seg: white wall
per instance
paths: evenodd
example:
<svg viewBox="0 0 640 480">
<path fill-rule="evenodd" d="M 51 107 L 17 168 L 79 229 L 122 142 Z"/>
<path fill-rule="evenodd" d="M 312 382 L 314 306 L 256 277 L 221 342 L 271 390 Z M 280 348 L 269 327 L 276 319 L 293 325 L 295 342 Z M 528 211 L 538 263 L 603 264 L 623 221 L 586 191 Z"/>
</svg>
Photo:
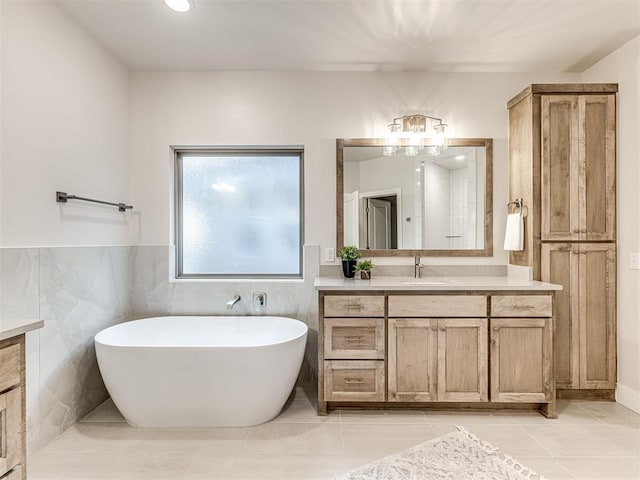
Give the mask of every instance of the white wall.
<svg viewBox="0 0 640 480">
<path fill-rule="evenodd" d="M 618 258 L 618 386 L 616 394 L 618 401 L 640 412 L 640 270 L 630 270 L 629 265 L 630 252 L 640 252 L 640 157 L 640 35 L 609 55 L 585 72 L 581 78 L 586 82 L 619 82 L 618 107 L 618 142 L 617 146 L 618 188 L 617 218 Z"/>
<path fill-rule="evenodd" d="M 130 201 L 128 144 L 129 122 L 129 71 L 52 2 L 4 1 L 2 5 L 1 42 L 2 79 L 1 83 L 2 141 L 0 155 L 0 217 L 2 221 L 0 246 L 82 245 L 128 245 L 130 212 L 124 215 L 115 209 L 74 202 L 62 208 L 55 203 L 55 191 L 60 190 L 73 194 L 118 202 Z"/>
<path fill-rule="evenodd" d="M 335 138 L 382 136 L 391 117 L 412 112 L 422 112 L 442 116 L 451 127 L 452 137 L 488 137 L 494 139 L 494 237 L 495 253 L 492 258 L 462 259 L 428 259 L 430 263 L 507 264 L 507 258 L 501 248 L 506 213 L 507 191 L 507 124 L 506 101 L 531 82 L 579 82 L 579 75 L 392 73 L 340 73 L 318 72 L 292 73 L 264 72 L 219 72 L 153 73 L 138 72 L 132 74 L 132 126 L 133 202 L 141 213 L 132 228 L 134 244 L 169 244 L 170 237 L 171 144 L 218 145 L 303 144 L 305 148 L 306 204 L 306 243 L 320 244 L 322 259 L 326 247 L 335 247 Z M 379 263 L 398 260 L 379 259 Z"/>
</svg>

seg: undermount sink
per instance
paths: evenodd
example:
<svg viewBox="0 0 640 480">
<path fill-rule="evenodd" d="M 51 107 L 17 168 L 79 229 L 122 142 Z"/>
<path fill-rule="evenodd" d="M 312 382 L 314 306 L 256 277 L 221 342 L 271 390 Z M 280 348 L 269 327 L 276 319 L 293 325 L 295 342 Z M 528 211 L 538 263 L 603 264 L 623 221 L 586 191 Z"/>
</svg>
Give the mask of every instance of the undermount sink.
<svg viewBox="0 0 640 480">
<path fill-rule="evenodd" d="M 404 285 L 413 285 L 418 286 L 422 285 L 429 286 L 434 286 L 445 285 L 458 284 L 459 282 L 452 280 L 448 279 L 436 280 L 418 279 L 414 279 L 416 280 L 404 281 L 400 282 Z"/>
</svg>

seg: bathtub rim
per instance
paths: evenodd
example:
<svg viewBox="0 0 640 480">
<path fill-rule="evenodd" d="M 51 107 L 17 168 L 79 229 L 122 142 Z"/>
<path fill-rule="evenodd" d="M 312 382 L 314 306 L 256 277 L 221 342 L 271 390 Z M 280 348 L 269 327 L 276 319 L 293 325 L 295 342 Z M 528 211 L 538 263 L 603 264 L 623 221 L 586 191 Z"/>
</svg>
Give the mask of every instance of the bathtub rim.
<svg viewBox="0 0 640 480">
<path fill-rule="evenodd" d="M 309 326 L 304 322 L 296 318 L 272 315 L 265 316 L 251 315 L 168 315 L 164 316 L 147 317 L 122 322 L 103 329 L 94 336 L 94 343 L 105 347 L 126 349 L 131 348 L 160 349 L 209 349 L 213 348 L 220 349 L 242 349 L 263 348 L 281 345 L 292 342 L 297 341 L 302 338 L 308 336 Z M 226 345 L 204 344 L 168 344 L 154 345 L 142 343 L 128 344 L 109 342 L 104 341 L 98 338 L 105 332 L 130 323 L 171 318 L 207 318 L 205 317 L 216 318 L 277 318 L 299 323 L 303 328 L 301 332 L 281 340 L 268 343 L 256 343 L 245 345 Z"/>
</svg>

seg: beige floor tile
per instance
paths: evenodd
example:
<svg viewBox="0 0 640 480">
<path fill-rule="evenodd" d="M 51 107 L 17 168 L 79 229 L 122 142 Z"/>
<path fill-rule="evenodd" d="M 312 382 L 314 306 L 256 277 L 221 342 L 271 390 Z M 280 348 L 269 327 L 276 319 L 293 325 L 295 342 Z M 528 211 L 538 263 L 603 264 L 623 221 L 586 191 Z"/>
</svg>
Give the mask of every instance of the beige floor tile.
<svg viewBox="0 0 640 480">
<path fill-rule="evenodd" d="M 28 480 L 106 480 L 125 479 L 130 475 L 132 462 L 136 454 L 112 453 L 89 453 L 79 454 L 75 452 L 62 452 L 56 451 L 52 453 L 39 452 L 29 458 L 28 469 Z"/>
<path fill-rule="evenodd" d="M 84 453 L 128 453 L 142 447 L 151 437 L 154 429 L 132 427 L 125 423 L 77 423 L 42 449 L 42 453 L 55 452 Z"/>
<path fill-rule="evenodd" d="M 340 420 L 344 424 L 356 423 L 369 424 L 422 424 L 427 423 L 427 419 L 425 415 L 422 411 L 404 410 L 399 410 L 395 411 L 389 410 L 340 410 Z"/>
<path fill-rule="evenodd" d="M 550 480 L 573 480 L 577 478 L 566 468 L 561 463 L 558 459 L 547 457 L 521 457 L 517 459 L 524 465 L 536 471 L 540 475 Z"/>
<path fill-rule="evenodd" d="M 209 454 L 232 453 L 242 453 L 249 428 L 221 428 L 162 428 L 154 429 L 149 440 L 140 447 L 141 453 L 150 454 Z"/>
<path fill-rule="evenodd" d="M 559 458 L 559 462 L 573 474 L 577 479 L 586 480 L 638 480 L 640 477 L 640 459 L 635 458 Z"/>
<path fill-rule="evenodd" d="M 579 408 L 573 403 L 564 401 L 560 401 L 557 405 L 558 418 L 554 419 L 549 419 L 538 412 L 518 412 L 516 411 L 509 413 L 514 423 L 527 425 L 529 424 L 552 425 L 556 424 L 577 425 L 601 425 L 604 423 L 595 416 L 587 411 Z"/>
<path fill-rule="evenodd" d="M 586 457 L 590 456 L 605 457 L 624 457 L 640 455 L 640 430 L 632 427 L 602 425 L 598 426 L 584 425 L 528 425 L 522 427 L 541 445 L 555 457 Z"/>
<path fill-rule="evenodd" d="M 432 439 L 437 436 L 432 426 L 426 424 L 383 424 L 379 425 L 369 424 L 342 424 L 345 449 L 346 454 L 379 454 L 384 455 L 399 451 Z"/>
<path fill-rule="evenodd" d="M 506 412 L 494 412 L 490 411 L 482 412 L 473 412 L 449 410 L 427 410 L 425 415 L 429 423 L 436 424 L 463 424 L 467 423 L 480 424 L 513 424 L 515 420 Z"/>
<path fill-rule="evenodd" d="M 80 421 L 81 423 L 92 422 L 90 423 L 101 422 L 107 422 L 112 423 L 125 422 L 124 418 L 111 399 L 108 399 L 87 415 Z"/>
<path fill-rule="evenodd" d="M 577 408 L 585 411 L 607 424 L 614 425 L 640 425 L 640 415 L 632 410 L 616 402 L 574 402 L 573 405 Z"/>
<path fill-rule="evenodd" d="M 332 423 L 283 423 L 271 422 L 250 429 L 245 446 L 245 454 L 313 454 L 320 455 L 343 454 L 343 448 L 341 425 Z"/>
<path fill-rule="evenodd" d="M 550 457 L 549 452 L 545 449 L 529 435 L 523 427 L 519 425 L 509 425 L 459 424 L 483 440 L 499 448 L 502 452 L 510 455 L 518 459 L 526 456 L 537 457 Z M 456 429 L 454 425 L 440 424 L 442 425 L 433 425 L 438 437 Z"/>
<path fill-rule="evenodd" d="M 340 415 L 338 411 L 331 412 L 325 416 L 318 416 L 316 408 L 316 397 L 311 395 L 298 386 L 295 392 L 295 396 L 289 399 L 282 411 L 272 422 L 297 423 L 323 423 L 327 422 L 340 423 Z"/>
<path fill-rule="evenodd" d="M 131 479 L 140 480 L 230 480 L 239 458 L 232 455 L 205 455 L 193 454 L 191 455 L 146 455 L 136 457 L 129 465 L 129 474 Z"/>
<path fill-rule="evenodd" d="M 312 480 L 329 479 L 345 471 L 343 456 L 324 455 L 244 455 L 238 459 L 232 478 L 236 480 L 265 480 L 278 479 Z"/>
<path fill-rule="evenodd" d="M 344 469 L 342 473 L 355 469 L 359 468 L 368 464 L 379 460 L 388 455 L 382 454 L 376 453 L 378 454 L 350 454 L 343 456 L 343 461 Z"/>
</svg>

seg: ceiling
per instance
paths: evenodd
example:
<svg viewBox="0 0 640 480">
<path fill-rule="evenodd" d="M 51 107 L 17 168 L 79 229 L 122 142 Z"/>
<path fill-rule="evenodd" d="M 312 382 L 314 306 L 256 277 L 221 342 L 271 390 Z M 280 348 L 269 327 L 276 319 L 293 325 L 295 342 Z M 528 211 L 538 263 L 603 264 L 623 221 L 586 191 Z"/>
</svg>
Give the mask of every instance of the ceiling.
<svg viewBox="0 0 640 480">
<path fill-rule="evenodd" d="M 640 33 L 640 0 L 253 0 L 194 0 L 194 9 L 186 14 L 174 13 L 160 0 L 56 0 L 58 4 L 132 70 L 168 71 L 213 70 L 373 71 L 496 72 L 581 72 Z"/>
</svg>

